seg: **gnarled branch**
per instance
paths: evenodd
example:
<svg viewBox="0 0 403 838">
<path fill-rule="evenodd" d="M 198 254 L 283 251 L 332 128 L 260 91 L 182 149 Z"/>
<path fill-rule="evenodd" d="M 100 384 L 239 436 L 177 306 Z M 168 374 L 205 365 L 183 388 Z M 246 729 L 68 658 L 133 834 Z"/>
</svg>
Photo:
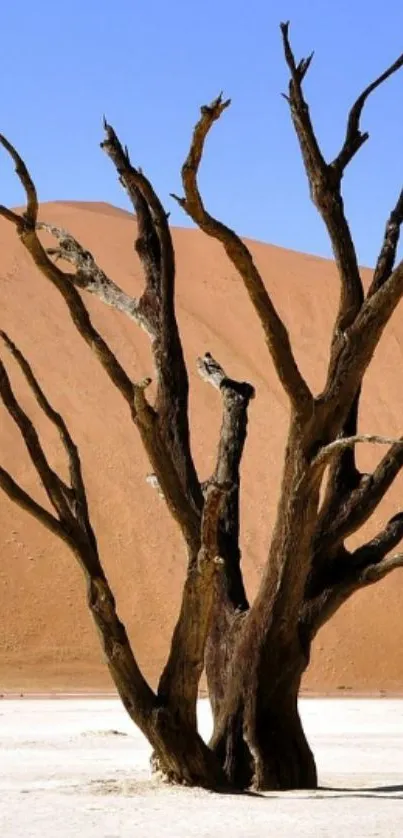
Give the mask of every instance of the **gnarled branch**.
<svg viewBox="0 0 403 838">
<path fill-rule="evenodd" d="M 322 565 L 319 575 L 312 577 L 300 615 L 300 625 L 312 640 L 319 630 L 355 592 L 382 579 L 392 571 L 403 566 L 403 554 L 388 555 L 403 538 L 403 514 L 399 513 L 390 520 L 382 531 L 367 543 L 356 549 L 353 553 L 349 553 L 345 548 L 341 548 L 332 559 Z"/>
<path fill-rule="evenodd" d="M 41 272 L 58 290 L 65 300 L 74 324 L 130 407 L 131 414 L 139 429 L 142 440 L 153 468 L 157 474 L 171 513 L 180 526 L 188 544 L 198 545 L 200 540 L 200 508 L 202 504 L 202 495 L 189 450 L 186 446 L 189 434 L 185 406 L 187 402 L 187 380 L 183 380 L 180 363 L 176 364 L 182 352 L 175 322 L 164 316 L 165 330 L 171 347 L 178 346 L 178 355 L 168 353 L 164 354 L 166 378 L 163 388 L 159 377 L 159 396 L 155 410 L 150 406 L 144 397 L 144 387 L 133 383 L 110 348 L 93 325 L 79 293 L 74 286 L 74 275 L 62 271 L 47 254 L 38 236 L 37 223 L 37 205 L 35 187 L 24 163 L 12 145 L 0 135 L 0 142 L 10 154 L 16 163 L 16 171 L 27 194 L 29 222 L 25 216 L 14 215 L 12 219 L 0 209 L 0 214 L 15 223 L 19 237 Z M 180 450 L 183 454 L 179 469 L 174 467 L 171 441 L 167 436 L 171 430 L 174 435 L 174 441 L 183 446 Z M 170 373 L 177 398 L 175 405 L 178 409 L 176 415 L 170 400 Z M 169 285 L 168 275 L 170 269 L 164 268 L 165 283 Z M 189 479 L 191 503 L 187 496 L 187 479 Z M 174 414 L 170 424 L 169 420 L 170 412 Z M 169 334 L 170 324 L 173 330 Z M 172 360 L 172 367 L 167 363 Z M 169 293 L 173 294 L 173 286 Z"/>
<path fill-rule="evenodd" d="M 218 532 L 220 509 L 227 488 L 216 483 L 209 486 L 206 494 L 201 525 L 201 546 L 188 571 L 183 592 L 180 614 L 173 634 L 170 653 L 159 683 L 158 696 L 162 703 L 172 708 L 176 708 L 181 720 L 192 730 L 197 730 L 196 710 L 199 684 L 204 665 L 204 652 L 210 624 L 215 593 L 216 577 L 224 562 L 218 554 Z"/>
<path fill-rule="evenodd" d="M 206 138 L 213 124 L 230 104 L 230 100 L 224 101 L 221 95 L 208 106 L 202 106 L 201 117 L 195 127 L 188 155 L 182 169 L 182 181 L 185 194 L 184 198 L 173 196 L 203 232 L 221 242 L 229 258 L 240 275 L 262 325 L 269 350 L 277 373 L 287 394 L 296 410 L 301 411 L 308 409 L 312 402 L 312 396 L 308 387 L 299 370 L 293 354 L 287 330 L 276 310 L 250 252 L 246 245 L 234 231 L 208 213 L 204 206 L 199 190 L 197 179 Z"/>
<path fill-rule="evenodd" d="M 138 234 L 136 249 L 143 265 L 146 282 L 146 287 L 141 299 L 141 308 L 154 331 L 153 351 L 157 374 L 157 395 L 155 407 L 159 432 L 167 451 L 172 453 L 171 466 L 177 473 L 183 494 L 191 498 L 192 513 L 200 518 L 203 500 L 190 448 L 190 435 L 188 417 L 188 395 L 189 387 L 187 371 L 175 313 L 175 257 L 168 217 L 151 183 L 142 172 L 131 164 L 127 149 L 123 148 L 113 128 L 105 121 L 104 125 L 106 137 L 101 146 L 112 161 L 118 173 L 120 181 L 129 194 L 138 219 Z"/>
<path fill-rule="evenodd" d="M 27 207 L 22 218 L 16 214 L 11 212 L 4 207 L 0 207 L 0 214 L 17 224 L 21 224 L 34 230 L 37 221 L 39 205 L 36 188 L 25 163 L 14 147 L 4 136 L 0 134 L 0 143 L 8 153 L 14 162 L 16 173 L 24 189 L 27 199 Z"/>
<path fill-rule="evenodd" d="M 337 343 L 341 334 L 353 322 L 361 307 L 363 299 L 363 289 L 354 245 L 344 210 L 340 187 L 341 174 L 326 163 L 320 148 L 311 119 L 308 105 L 304 97 L 302 86 L 303 79 L 310 65 L 312 56 L 297 63 L 292 50 L 289 38 L 289 23 L 282 23 L 281 28 L 285 58 L 291 75 L 288 100 L 294 126 L 300 146 L 309 184 L 311 197 L 327 228 L 341 282 L 341 292 L 339 308 L 334 330 L 333 345 L 335 355 L 338 350 Z"/>
<path fill-rule="evenodd" d="M 179 618 L 173 635 L 170 654 L 160 681 L 159 694 L 169 703 L 176 703 L 184 708 L 187 722 L 194 725 L 196 721 L 197 690 L 204 663 L 204 656 L 217 587 L 224 574 L 226 579 L 227 593 L 233 607 L 247 608 L 247 600 L 240 571 L 239 532 L 239 468 L 246 436 L 247 410 L 250 399 L 254 397 L 254 388 L 246 383 L 240 383 L 228 378 L 220 364 L 214 360 L 209 352 L 198 361 L 198 369 L 202 377 L 221 391 L 223 402 L 223 416 L 215 471 L 205 485 L 205 500 L 201 531 L 201 548 L 186 579 Z"/>
<path fill-rule="evenodd" d="M 46 416 L 58 429 L 68 457 L 71 485 L 67 486 L 59 475 L 52 470 L 45 455 L 35 428 L 15 397 L 4 365 L 0 361 L 0 398 L 17 425 L 37 474 L 57 514 L 57 518 L 52 515 L 25 492 L 4 469 L 0 468 L 0 486 L 11 499 L 66 543 L 78 559 L 87 582 L 89 608 L 100 633 L 107 658 L 109 669 L 123 701 L 133 719 L 150 738 L 154 735 L 152 714 L 155 704 L 155 696 L 138 668 L 126 632 L 116 612 L 115 602 L 99 558 L 96 539 L 89 517 L 87 499 L 78 450 L 62 417 L 51 405 L 39 384 L 28 361 L 6 334 L 2 333 L 3 340 L 20 367 L 38 404 Z"/>
<path fill-rule="evenodd" d="M 4 365 L 0 360 L 0 397 L 6 409 L 18 428 L 26 446 L 27 450 L 51 504 L 60 520 L 71 523 L 71 515 L 68 494 L 68 488 L 50 466 L 47 459 L 35 428 L 31 421 L 17 400 L 11 386 L 10 380 Z"/>
<path fill-rule="evenodd" d="M 332 518 L 328 516 L 320 521 L 319 540 L 321 548 L 325 553 L 354 533 L 358 531 L 369 519 L 384 497 L 403 467 L 403 438 L 395 443 L 380 461 L 372 474 L 362 474 L 357 486 L 346 496 L 341 499 L 339 507 Z"/>
<path fill-rule="evenodd" d="M 383 560 L 399 543 L 403 537 L 403 513 L 398 513 L 389 520 L 384 528 L 374 537 L 370 541 L 356 549 L 352 554 L 351 559 L 351 563 L 356 574 L 361 578 L 364 573 L 370 568 L 375 565 L 379 565 Z"/>
<path fill-rule="evenodd" d="M 47 248 L 46 252 L 56 261 L 62 259 L 73 265 L 76 269 L 75 273 L 68 275 L 73 285 L 96 296 L 107 305 L 123 313 L 147 331 L 151 338 L 155 337 L 153 328 L 151 324 L 142 312 L 141 301 L 124 292 L 116 283 L 111 280 L 97 264 L 91 252 L 86 249 L 67 231 L 54 225 L 39 221 L 37 228 L 53 235 L 58 241 L 58 248 Z"/>
<path fill-rule="evenodd" d="M 361 579 L 361 586 L 369 585 L 381 580 L 392 571 L 403 567 L 403 553 L 387 557 L 377 564 L 369 566 L 362 574 Z"/>
<path fill-rule="evenodd" d="M 82 476 L 80 459 L 77 448 L 69 432 L 66 424 L 62 416 L 52 407 L 34 375 L 31 366 L 21 352 L 4 331 L 0 331 L 0 335 L 7 348 L 16 361 L 22 372 L 40 408 L 46 416 L 58 430 L 60 438 L 68 458 L 70 481 L 71 479 L 72 497 L 75 504 L 78 502 L 82 505 L 83 510 L 88 519 L 88 509 L 84 484 Z"/>
<path fill-rule="evenodd" d="M 15 215 L 14 223 L 16 224 L 18 234 L 22 243 L 43 275 L 54 285 L 64 298 L 75 326 L 88 345 L 96 355 L 112 381 L 132 409 L 134 390 L 133 384 L 111 350 L 93 325 L 87 310 L 77 290 L 73 287 L 70 274 L 66 274 L 55 265 L 49 257 L 42 245 L 37 234 L 37 218 L 38 204 L 35 187 L 24 162 L 14 147 L 0 134 L 0 143 L 8 152 L 16 164 L 16 172 L 26 193 L 28 205 L 26 213 L 22 216 Z M 0 215 L 10 220 L 9 213 L 4 212 L 4 208 L 0 206 Z"/>
<path fill-rule="evenodd" d="M 334 367 L 325 391 L 320 400 L 326 405 L 326 409 L 331 408 L 330 415 L 337 415 L 341 404 L 351 404 L 360 385 L 385 328 L 401 299 L 403 295 L 403 262 L 399 262 L 387 280 L 377 291 L 365 300 L 358 315 L 346 334 L 340 351 L 335 359 Z"/>
<path fill-rule="evenodd" d="M 403 53 L 394 63 L 375 80 L 365 88 L 354 103 L 350 111 L 347 123 L 346 136 L 341 150 L 331 165 L 336 172 L 341 177 L 345 169 L 357 152 L 369 137 L 368 132 L 361 132 L 360 127 L 360 121 L 363 109 L 366 102 L 371 93 L 375 90 L 403 66 Z"/>
<path fill-rule="evenodd" d="M 402 190 L 387 222 L 383 242 L 374 272 L 371 285 L 368 292 L 369 297 L 382 287 L 389 278 L 394 267 L 400 235 L 401 227 L 403 223 L 403 190 Z"/>
<path fill-rule="evenodd" d="M 64 529 L 60 524 L 59 520 L 47 510 L 35 501 L 23 488 L 18 485 L 14 479 L 4 468 L 0 467 L 0 487 L 10 499 L 20 508 L 28 512 L 48 530 L 69 544 L 69 542 Z"/>
<path fill-rule="evenodd" d="M 250 402 L 255 396 L 255 390 L 249 383 L 236 381 L 228 377 L 224 370 L 210 354 L 206 353 L 203 357 L 198 359 L 198 371 L 202 378 L 221 392 L 223 411 L 215 471 L 206 485 L 212 481 L 227 485 L 231 489 L 226 493 L 221 509 L 219 532 L 220 553 L 225 563 L 226 601 L 232 608 L 245 610 L 248 605 L 240 567 L 241 555 L 239 545 L 240 523 L 240 466 L 247 434 L 248 408 Z"/>
<path fill-rule="evenodd" d="M 360 131 L 360 120 L 364 105 L 370 94 L 403 66 L 403 55 L 363 91 L 351 108 L 347 122 L 346 136 L 341 150 L 332 163 L 327 164 L 323 156 L 314 130 L 307 103 L 303 95 L 302 82 L 311 62 L 312 55 L 297 64 L 289 41 L 289 23 L 283 23 L 281 27 L 285 57 L 291 74 L 288 100 L 294 125 L 299 142 L 309 182 L 312 200 L 320 213 L 328 231 L 341 281 L 341 298 L 334 332 L 333 349 L 328 376 L 333 376 L 341 339 L 346 330 L 355 320 L 361 309 L 364 295 L 355 249 L 344 210 L 341 192 L 341 180 L 347 166 L 369 135 Z M 376 272 L 376 288 L 383 280 L 386 271 L 391 270 L 391 259 L 395 254 L 397 240 L 395 225 L 402 210 L 399 201 L 389 224 L 389 230 Z"/>
<path fill-rule="evenodd" d="M 323 466 L 334 456 L 345 450 L 353 447 L 357 444 L 364 443 L 387 445 L 392 445 L 403 446 L 403 440 L 399 440 L 385 436 L 373 434 L 358 434 L 353 436 L 340 438 L 335 440 L 327 445 L 322 447 L 311 463 L 312 467 Z"/>
</svg>

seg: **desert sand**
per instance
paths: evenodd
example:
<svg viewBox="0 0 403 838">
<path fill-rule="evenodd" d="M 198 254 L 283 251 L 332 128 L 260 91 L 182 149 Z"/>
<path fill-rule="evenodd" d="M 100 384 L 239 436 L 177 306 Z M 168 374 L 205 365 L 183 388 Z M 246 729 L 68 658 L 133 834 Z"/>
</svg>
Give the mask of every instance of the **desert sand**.
<svg viewBox="0 0 403 838">
<path fill-rule="evenodd" d="M 93 520 L 104 564 L 115 591 L 120 615 L 127 624 L 139 662 L 154 682 L 164 662 L 179 603 L 185 568 L 185 554 L 177 532 L 156 492 L 145 481 L 149 468 L 126 407 L 71 324 L 63 301 L 33 266 L 17 240 L 13 228 L 0 219 L 0 285 L 1 325 L 27 354 L 53 403 L 64 414 L 81 452 Z M 218 244 L 194 229 L 174 229 L 178 271 L 177 310 L 191 381 L 191 419 L 194 453 L 201 478 L 206 478 L 212 470 L 220 420 L 220 397 L 196 376 L 196 357 L 209 349 L 234 377 L 252 381 L 258 396 L 251 406 L 249 432 L 243 467 L 242 534 L 243 564 L 249 595 L 253 596 L 267 552 L 276 507 L 288 409 L 245 290 Z M 84 586 L 73 558 L 59 542 L 2 496 L 0 502 L 0 692 L 40 690 L 111 690 L 111 685 L 86 608 Z M 403 691 L 403 571 L 355 596 L 319 634 L 305 682 L 305 691 L 350 693 L 399 692 Z M 339 290 L 332 262 L 254 242 L 250 245 L 274 300 L 289 327 L 300 367 L 316 392 L 324 381 L 331 325 Z M 138 295 L 142 286 L 141 271 L 133 249 L 134 221 L 128 213 L 103 204 L 55 203 L 41 206 L 42 218 L 67 228 L 89 248 L 109 275 L 126 290 Z M 399 436 L 403 431 L 403 391 L 402 382 L 403 310 L 401 306 L 386 332 L 364 387 L 361 431 Z M 147 336 L 129 320 L 86 295 L 92 317 L 134 380 L 153 373 Z M 2 464 L 37 498 L 44 498 L 14 426 L 3 409 L 0 415 L 0 456 Z M 18 373 L 12 369 L 14 383 L 43 437 L 55 467 L 65 468 L 55 431 L 38 412 Z M 357 542 L 375 533 L 387 519 L 402 508 L 403 482 L 399 479 Z M 358 460 L 363 469 L 372 469 L 382 451 L 361 447 Z"/>
<path fill-rule="evenodd" d="M 301 700 L 301 714 L 317 759 L 321 788 L 314 792 L 303 791 L 254 795 L 218 795 L 199 790 L 166 786 L 150 778 L 149 764 L 150 746 L 134 726 L 117 700 L 82 700 L 30 701 L 0 701 L 0 831 L 3 838 L 70 838 L 79 834 L 91 838 L 147 838 L 158 835 L 164 838 L 259 837 L 337 838 L 341 835 L 359 838 L 401 838 L 403 818 L 402 754 L 403 742 L 403 700 Z M 207 736 L 212 727 L 208 701 L 200 701 L 199 720 L 202 735 Z"/>
</svg>

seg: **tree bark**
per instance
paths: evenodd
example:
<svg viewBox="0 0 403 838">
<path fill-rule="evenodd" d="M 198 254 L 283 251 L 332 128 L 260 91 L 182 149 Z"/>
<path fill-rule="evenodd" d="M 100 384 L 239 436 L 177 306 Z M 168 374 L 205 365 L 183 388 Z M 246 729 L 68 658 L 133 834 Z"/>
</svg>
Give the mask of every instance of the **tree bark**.
<svg viewBox="0 0 403 838">
<path fill-rule="evenodd" d="M 228 661 L 226 669 L 214 667 L 214 660 L 207 658 L 207 672 L 209 676 L 209 692 L 214 718 L 214 731 L 210 745 L 220 762 L 231 786 L 243 789 L 251 786 L 260 790 L 312 789 L 317 787 L 317 775 L 315 761 L 304 732 L 298 710 L 298 697 L 302 675 L 308 664 L 308 660 L 301 648 L 300 638 L 296 636 L 294 644 L 287 651 L 280 645 L 270 649 L 270 660 L 261 658 L 252 635 L 242 643 L 243 666 L 241 670 L 231 665 L 235 658 L 234 649 L 243 630 L 236 616 L 227 631 L 226 639 L 221 639 L 221 646 L 227 649 Z M 222 710 L 224 697 L 230 693 L 237 695 L 237 701 Z"/>
<path fill-rule="evenodd" d="M 105 577 L 88 579 L 88 600 L 89 608 L 99 633 L 107 665 L 121 699 L 129 715 L 146 736 L 154 749 L 152 766 L 162 774 L 169 781 L 181 784 L 201 786 L 212 789 L 219 789 L 225 787 L 227 782 L 218 760 L 191 725 L 186 725 L 183 720 L 160 702 L 146 683 L 137 665 L 124 627 L 117 615 L 113 596 Z"/>
<path fill-rule="evenodd" d="M 314 760 L 303 731 L 298 712 L 297 699 L 301 678 L 309 660 L 309 639 L 300 632 L 299 613 L 311 561 L 319 501 L 320 474 L 309 472 L 308 452 L 315 449 L 314 441 L 304 439 L 297 419 L 292 416 L 277 518 L 273 534 L 270 559 L 254 602 L 249 611 L 243 613 L 231 608 L 231 603 L 221 601 L 219 610 L 220 616 L 208 647 L 206 665 L 215 723 L 211 746 L 218 757 L 231 784 L 247 788 L 251 783 L 258 789 L 316 788 L 317 780 Z"/>
</svg>

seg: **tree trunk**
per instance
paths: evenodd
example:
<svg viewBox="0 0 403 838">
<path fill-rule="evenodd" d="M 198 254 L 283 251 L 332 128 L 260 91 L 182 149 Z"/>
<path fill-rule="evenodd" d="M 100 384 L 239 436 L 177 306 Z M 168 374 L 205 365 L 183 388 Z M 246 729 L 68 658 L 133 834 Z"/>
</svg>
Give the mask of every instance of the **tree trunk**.
<svg viewBox="0 0 403 838">
<path fill-rule="evenodd" d="M 211 658 L 207 670 L 210 674 L 209 689 L 214 719 L 214 732 L 210 745 L 218 758 L 231 786 L 244 789 L 252 786 L 259 790 L 313 789 L 317 787 L 317 774 L 314 758 L 304 732 L 298 710 L 298 696 L 302 674 L 308 663 L 297 642 L 287 653 L 279 646 L 275 653 L 272 649 L 269 658 L 256 665 L 257 651 L 251 642 L 249 647 L 243 643 L 244 671 L 240 672 L 229 663 L 227 669 L 215 669 L 213 677 Z M 236 700 L 226 704 L 223 712 L 223 696 L 231 693 L 236 696 Z M 229 631 L 229 643 L 233 642 Z M 245 671 L 250 676 L 245 678 Z"/>
<path fill-rule="evenodd" d="M 317 774 L 314 758 L 304 732 L 299 714 L 297 701 L 301 677 L 297 675 L 294 679 L 287 679 L 273 690 L 264 682 L 259 684 L 257 697 L 252 694 L 247 697 L 244 724 L 248 744 L 254 758 L 254 772 L 253 783 L 256 788 L 269 790 L 310 789 L 317 787 Z"/>
<path fill-rule="evenodd" d="M 186 724 L 179 713 L 174 712 L 156 697 L 143 678 L 133 655 L 125 630 L 116 612 L 115 602 L 105 577 L 88 579 L 88 604 L 101 638 L 101 642 L 109 670 L 124 706 L 134 723 L 138 725 L 153 747 L 152 767 L 170 781 L 181 784 L 202 786 L 211 789 L 221 789 L 227 785 L 227 780 L 216 756 L 207 746 L 194 728 Z"/>
</svg>

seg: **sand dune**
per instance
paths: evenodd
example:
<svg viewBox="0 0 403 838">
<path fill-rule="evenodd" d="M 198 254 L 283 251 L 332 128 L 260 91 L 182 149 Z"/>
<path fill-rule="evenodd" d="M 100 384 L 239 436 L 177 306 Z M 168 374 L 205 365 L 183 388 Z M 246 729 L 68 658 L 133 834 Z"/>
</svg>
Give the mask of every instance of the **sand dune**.
<svg viewBox="0 0 403 838">
<path fill-rule="evenodd" d="M 104 563 L 115 591 L 121 616 L 127 622 L 138 659 L 153 680 L 163 664 L 179 602 L 185 566 L 184 552 L 175 528 L 158 496 L 145 482 L 147 462 L 126 407 L 70 323 L 62 300 L 33 267 L 7 223 L 0 219 L 0 279 L 1 325 L 27 354 L 57 408 L 65 415 L 81 451 L 94 523 Z M 199 379 L 195 370 L 195 357 L 209 349 L 234 376 L 252 381 L 258 394 L 250 409 L 250 426 L 243 469 L 242 544 L 248 592 L 254 593 L 265 558 L 276 504 L 288 410 L 262 338 L 261 332 L 241 283 L 219 246 L 193 229 L 174 230 L 178 269 L 178 315 L 191 377 L 191 421 L 196 462 L 201 476 L 207 477 L 213 466 L 220 416 L 219 396 Z M 86 608 L 82 580 L 71 555 L 36 523 L 0 497 L 0 690 L 63 688 L 108 689 L 110 684 Z M 320 634 L 305 683 L 308 690 L 402 691 L 403 687 L 403 571 L 353 598 Z M 334 267 L 329 261 L 258 243 L 250 244 L 277 306 L 287 321 L 301 368 L 315 391 L 324 380 L 330 331 L 338 290 Z M 67 228 L 91 250 L 108 273 L 129 292 L 140 293 L 141 273 L 133 248 L 134 223 L 131 216 L 106 204 L 58 203 L 42 205 L 42 218 Z M 403 336 L 403 310 L 401 306 L 384 338 L 363 391 L 362 431 L 399 436 L 403 431 L 403 389 L 401 383 Z M 92 317 L 134 379 L 153 373 L 147 336 L 122 316 L 86 296 Z M 0 424 L 0 460 L 35 497 L 43 496 L 12 423 L 2 410 Z M 17 372 L 13 378 L 45 441 L 53 463 L 60 469 L 63 459 L 55 433 L 38 411 Z M 399 480 L 360 539 L 380 528 L 386 519 L 403 507 L 403 480 Z M 361 450 L 361 467 L 372 468 L 379 452 Z"/>
</svg>

